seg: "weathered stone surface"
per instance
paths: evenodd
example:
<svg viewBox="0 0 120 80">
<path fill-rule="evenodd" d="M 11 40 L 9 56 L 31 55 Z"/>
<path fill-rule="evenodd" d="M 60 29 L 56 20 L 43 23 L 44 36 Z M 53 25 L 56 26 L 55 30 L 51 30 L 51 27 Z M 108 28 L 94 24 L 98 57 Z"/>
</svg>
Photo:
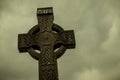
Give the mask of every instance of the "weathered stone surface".
<svg viewBox="0 0 120 80">
<path fill-rule="evenodd" d="M 74 32 L 75 31 L 71 30 L 64 31 L 60 26 L 53 23 L 54 18 L 53 14 L 53 10 L 52 7 L 48 7 L 46 8 L 38 8 L 37 11 L 38 25 L 34 26 L 28 33 L 23 34 L 19 34 L 18 37 L 18 46 L 19 52 L 27 52 L 35 59 L 39 61 L 39 80 L 58 80 L 58 76 L 57 63 L 57 58 L 61 57 L 67 49 L 75 48 L 75 39 Z M 57 49 L 58 48 L 57 52 L 55 49 Z M 39 52 L 35 51 L 38 50 Z"/>
</svg>

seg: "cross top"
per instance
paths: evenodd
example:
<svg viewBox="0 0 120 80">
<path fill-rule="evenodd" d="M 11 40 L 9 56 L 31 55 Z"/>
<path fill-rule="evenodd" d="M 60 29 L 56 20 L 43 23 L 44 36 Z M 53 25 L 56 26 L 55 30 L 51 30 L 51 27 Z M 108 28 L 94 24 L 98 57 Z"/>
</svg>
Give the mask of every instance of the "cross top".
<svg viewBox="0 0 120 80">
<path fill-rule="evenodd" d="M 19 34 L 18 37 L 18 48 L 19 52 L 27 52 L 35 59 L 39 61 L 39 80 L 58 80 L 57 63 L 57 58 L 61 57 L 67 49 L 75 48 L 75 42 L 74 31 L 72 30 L 68 30 L 66 31 L 58 25 L 53 23 L 54 18 L 53 14 L 53 10 L 52 7 L 47 7 L 45 8 L 38 8 L 37 10 L 37 14 L 38 24 L 33 27 L 33 28 L 28 31 L 28 33 L 23 34 Z M 39 52 L 35 51 L 38 50 L 39 50 Z"/>
</svg>

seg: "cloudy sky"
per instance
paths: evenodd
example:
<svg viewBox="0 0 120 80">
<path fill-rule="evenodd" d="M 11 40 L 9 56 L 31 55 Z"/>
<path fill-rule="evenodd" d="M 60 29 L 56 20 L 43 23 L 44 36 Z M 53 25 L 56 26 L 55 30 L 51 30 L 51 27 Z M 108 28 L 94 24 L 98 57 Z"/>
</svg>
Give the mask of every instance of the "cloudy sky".
<svg viewBox="0 0 120 80">
<path fill-rule="evenodd" d="M 26 33 L 33 26 L 37 24 L 36 11 L 37 8 L 42 7 L 47 7 L 52 6 L 54 9 L 54 15 L 55 19 L 54 22 L 62 26 L 65 30 L 69 30 L 73 29 L 75 32 L 76 43 L 76 47 L 75 49 L 67 50 L 65 54 L 59 59 L 58 58 L 59 76 L 60 80 L 120 80 L 120 26 L 120 0 L 66 0 L 0 0 L 0 80 L 38 80 L 38 65 L 37 61 L 36 61 L 30 57 L 28 53 L 19 53 L 17 47 L 17 37 L 19 33 Z"/>
</svg>

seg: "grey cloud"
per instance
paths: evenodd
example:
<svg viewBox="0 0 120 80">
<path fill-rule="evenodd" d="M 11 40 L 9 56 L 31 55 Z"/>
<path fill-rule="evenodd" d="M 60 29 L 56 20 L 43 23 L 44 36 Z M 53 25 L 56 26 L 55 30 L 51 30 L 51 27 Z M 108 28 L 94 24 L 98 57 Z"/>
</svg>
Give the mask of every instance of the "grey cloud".
<svg viewBox="0 0 120 80">
<path fill-rule="evenodd" d="M 81 80 L 79 79 L 86 80 L 111 80 L 119 80 L 120 72 L 119 73 L 120 65 L 120 53 L 119 55 L 120 49 L 120 36 L 119 38 L 120 30 L 120 23 L 119 25 L 120 17 L 119 4 L 120 4 L 119 0 L 99 0 L 101 1 L 95 0 L 77 0 L 73 1 L 63 0 L 62 1 L 58 0 L 53 0 L 48 2 L 47 0 L 40 1 L 38 0 L 31 1 L 27 0 L 17 0 L 19 1 L 14 0 L 8 1 L 9 0 L 5 0 L 0 2 L 0 10 L 2 14 L 2 19 L 0 19 L 1 24 L 0 25 L 0 64 L 0 79 L 3 80 L 16 80 L 37 80 L 38 76 L 37 69 L 37 61 L 33 60 L 27 53 L 23 54 L 19 54 L 18 50 L 17 49 L 17 34 L 26 32 L 33 26 L 37 24 L 37 21 L 35 13 L 36 13 L 36 8 L 41 7 L 49 6 L 53 6 L 54 10 L 55 20 L 54 22 L 62 26 L 65 30 L 69 29 L 73 29 L 75 30 L 76 42 L 76 49 L 71 50 L 67 50 L 65 54 L 59 59 L 58 58 L 59 76 L 60 80 Z M 90 74 L 90 76 L 87 75 Z"/>
</svg>

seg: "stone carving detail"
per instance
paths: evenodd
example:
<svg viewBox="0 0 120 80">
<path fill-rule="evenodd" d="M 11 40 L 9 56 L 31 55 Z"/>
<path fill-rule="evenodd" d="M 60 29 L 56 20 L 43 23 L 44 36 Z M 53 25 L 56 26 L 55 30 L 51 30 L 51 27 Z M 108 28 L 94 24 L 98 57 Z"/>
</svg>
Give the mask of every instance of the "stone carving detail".
<svg viewBox="0 0 120 80">
<path fill-rule="evenodd" d="M 62 34 L 63 39 L 64 43 L 65 46 L 66 44 L 66 48 L 70 49 L 68 48 L 74 48 L 75 46 L 75 40 L 74 31 L 72 30 L 66 30 L 68 31 L 64 31 Z"/>
<path fill-rule="evenodd" d="M 39 18 L 38 16 L 39 20 L 39 24 L 38 22 L 39 26 L 43 26 L 40 28 L 41 32 L 50 31 L 52 26 L 51 21 L 52 23 L 52 18 L 51 20 L 52 16 L 50 15 L 48 16 L 42 16 Z M 50 25 L 51 25 L 51 26 L 50 27 Z M 48 28 L 48 26 L 49 26 L 49 27 Z"/>
<path fill-rule="evenodd" d="M 20 52 L 26 52 L 27 51 L 27 47 L 28 48 L 31 46 L 36 44 L 35 37 L 34 35 L 20 34 L 18 36 L 18 44 L 19 42 L 18 47 Z"/>
<path fill-rule="evenodd" d="M 56 75 L 54 70 L 50 70 L 48 71 L 43 71 L 43 75 L 41 80 L 59 80 L 55 77 L 53 77 L 58 75 Z"/>
<path fill-rule="evenodd" d="M 57 66 L 56 67 L 57 63 L 56 58 L 55 56 L 56 56 L 54 52 L 52 52 L 54 51 L 50 49 L 49 46 L 44 46 L 44 48 L 41 54 L 41 60 L 40 58 L 41 62 L 40 60 L 41 64 L 38 65 L 41 65 L 41 70 L 42 76 L 41 74 L 42 78 L 41 76 L 42 79 L 40 80 L 58 80 L 56 76 L 58 76 L 57 70 L 56 72 Z"/>
<path fill-rule="evenodd" d="M 42 57 L 41 65 L 45 66 L 43 65 L 49 65 L 54 64 L 54 54 L 55 56 L 54 52 L 51 51 L 53 50 L 51 50 L 47 47 L 46 46 L 44 50 L 41 54 L 41 59 Z"/>
</svg>

